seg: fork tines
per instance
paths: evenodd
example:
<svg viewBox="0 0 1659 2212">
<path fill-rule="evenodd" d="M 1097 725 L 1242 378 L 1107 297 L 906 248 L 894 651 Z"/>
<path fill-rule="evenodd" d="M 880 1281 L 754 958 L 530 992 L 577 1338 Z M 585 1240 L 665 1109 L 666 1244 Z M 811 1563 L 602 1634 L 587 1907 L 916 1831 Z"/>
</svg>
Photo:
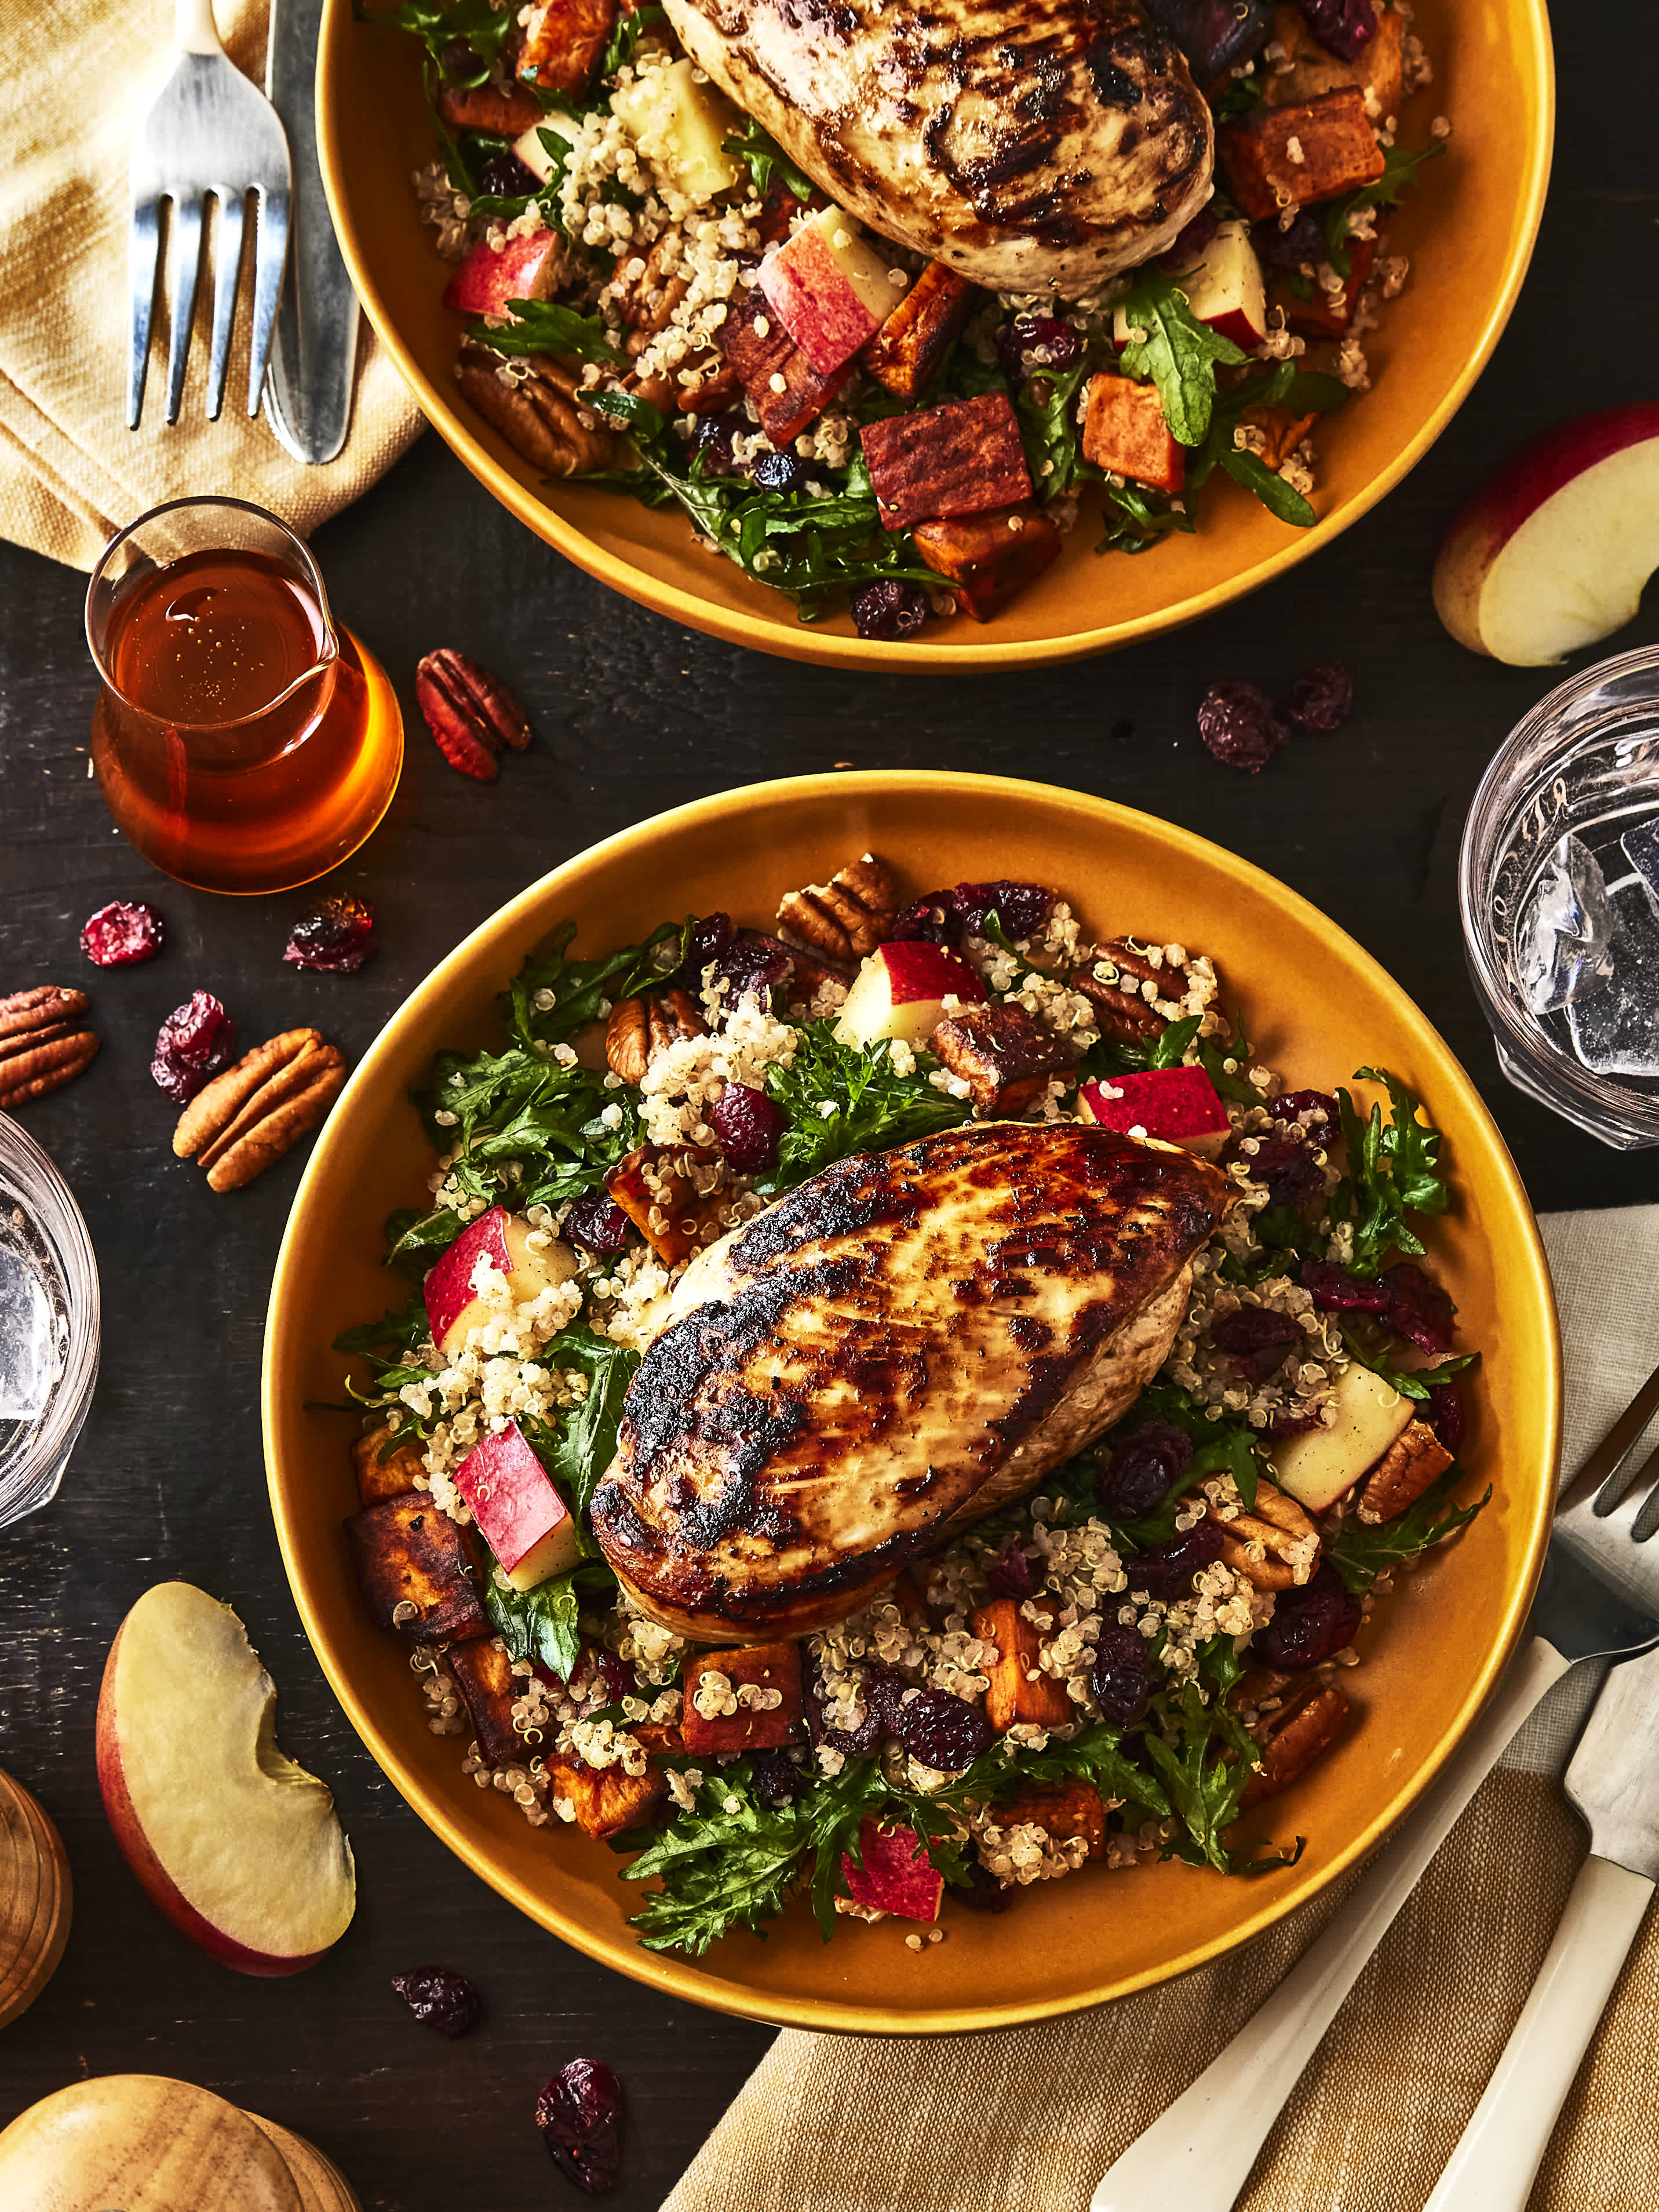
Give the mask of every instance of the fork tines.
<svg viewBox="0 0 1659 2212">
<path fill-rule="evenodd" d="M 212 198 L 217 210 L 206 415 L 216 422 L 222 410 L 243 255 L 245 199 L 258 195 L 247 413 L 257 416 L 273 335 L 287 246 L 289 198 L 285 185 L 254 185 L 238 189 L 216 185 L 198 189 L 181 185 L 134 200 L 130 249 L 131 328 L 126 419 L 129 428 L 138 427 L 143 402 L 161 253 L 161 206 L 169 205 L 168 249 L 172 278 L 166 419 L 170 425 L 179 419 L 194 318 L 204 234 L 204 202 Z"/>
</svg>

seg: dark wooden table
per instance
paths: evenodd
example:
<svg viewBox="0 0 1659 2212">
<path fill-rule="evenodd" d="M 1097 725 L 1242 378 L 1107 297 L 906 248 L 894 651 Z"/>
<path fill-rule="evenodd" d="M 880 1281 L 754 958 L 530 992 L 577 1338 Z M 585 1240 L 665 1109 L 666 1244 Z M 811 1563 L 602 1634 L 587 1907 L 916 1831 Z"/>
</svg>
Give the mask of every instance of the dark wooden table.
<svg viewBox="0 0 1659 2212">
<path fill-rule="evenodd" d="M 1553 1120 L 1503 1085 L 1464 975 L 1455 903 L 1455 862 L 1468 799 L 1494 745 L 1554 678 L 1477 660 L 1444 637 L 1427 584 L 1434 546 L 1459 501 L 1518 439 L 1586 407 L 1651 397 L 1653 186 L 1642 71 L 1605 64 L 1639 33 L 1638 9 L 1607 0 L 1576 13 L 1563 58 L 1556 180 L 1532 275 L 1498 355 L 1440 445 L 1384 506 L 1310 565 L 1199 628 L 1094 664 L 965 684 L 844 676 L 750 655 L 675 629 L 593 585 L 507 519 L 433 436 L 316 541 L 337 605 L 386 662 L 406 702 L 419 654 L 453 643 L 502 672 L 532 714 L 538 741 L 493 788 L 456 777 L 413 718 L 404 784 L 386 823 L 337 882 L 373 899 L 385 949 L 357 978 L 312 977 L 281 965 L 282 943 L 307 895 L 237 902 L 193 894 L 159 878 L 112 830 L 86 769 L 94 684 L 79 630 L 82 578 L 0 547 L 0 990 L 46 981 L 87 985 L 105 1049 L 89 1077 L 23 1113 L 79 1194 L 99 1255 L 106 1305 L 102 1374 L 91 1417 L 55 1505 L 0 1537 L 0 1762 L 37 1792 L 64 1832 L 77 1886 L 74 1934 L 56 1980 L 0 2049 L 0 2121 L 84 2074 L 154 2069 L 199 2081 L 315 2139 L 382 2212 L 511 2212 L 574 2199 L 536 2139 L 529 2112 L 544 2076 L 580 2051 L 617 2066 L 635 2113 L 618 2212 L 656 2207 L 769 2041 L 770 2030 L 665 2002 L 570 1951 L 514 1912 L 440 1846 L 379 1773 L 338 1711 L 301 1634 L 266 1507 L 256 1401 L 264 1303 L 299 1160 L 224 1200 L 168 1150 L 173 1116 L 145 1072 L 158 1020 L 195 987 L 219 992 L 250 1041 L 310 1021 L 355 1056 L 434 961 L 509 896 L 592 840 L 674 803 L 776 774 L 854 764 L 1015 774 L 1100 793 L 1180 821 L 1286 878 L 1376 952 L 1451 1040 L 1486 1092 L 1540 1209 L 1659 1200 L 1659 1157 L 1619 1157 Z M 103 1821 L 93 1767 L 93 1717 L 103 1659 L 123 1613 L 145 1587 L 176 1576 L 233 1601 L 281 1686 L 281 1740 L 333 1786 L 358 1858 L 361 1903 L 349 1936 L 320 1967 L 285 1983 L 246 1980 L 179 1940 L 140 1894 Z M 1255 780 L 1214 764 L 1195 739 L 1193 709 L 1208 680 L 1237 673 L 1281 688 L 1304 663 L 1335 655 L 1350 664 L 1358 706 L 1340 737 L 1303 742 Z M 488 2024 L 453 2047 L 412 2022 L 387 1977 L 428 1960 L 455 1964 L 486 1992 Z M 114 896 L 155 899 L 170 936 L 153 966 L 98 974 L 76 949 L 83 916 Z M 1621 649 L 1659 635 L 1651 607 L 1617 641 Z"/>
</svg>

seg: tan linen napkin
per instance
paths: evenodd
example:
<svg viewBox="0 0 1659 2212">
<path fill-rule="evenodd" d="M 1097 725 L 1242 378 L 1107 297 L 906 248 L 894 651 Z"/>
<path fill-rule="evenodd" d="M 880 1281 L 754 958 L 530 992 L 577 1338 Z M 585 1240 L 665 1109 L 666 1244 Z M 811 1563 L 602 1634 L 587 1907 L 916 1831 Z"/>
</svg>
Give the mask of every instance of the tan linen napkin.
<svg viewBox="0 0 1659 2212">
<path fill-rule="evenodd" d="M 361 330 L 353 421 L 343 452 L 333 463 L 307 468 L 284 453 L 265 420 L 246 416 L 251 268 L 245 269 L 223 416 L 216 424 L 204 418 L 209 272 L 204 272 L 180 422 L 165 424 L 165 318 L 155 331 L 142 427 L 129 432 L 125 422 L 128 304 L 128 158 L 132 126 L 169 68 L 173 12 L 171 0 L 0 0 L 0 114 L 4 114 L 5 157 L 0 167 L 0 535 L 87 570 L 111 534 L 151 506 L 188 493 L 240 495 L 276 511 L 303 534 L 360 495 L 409 447 L 422 425 L 416 405 L 365 322 Z M 234 62 L 263 85 L 266 0 L 216 0 L 217 27 Z"/>
<path fill-rule="evenodd" d="M 782 2033 L 664 2207 L 664 2212 L 1082 2212 L 1101 2173 L 1215 2056 L 1322 1927 L 1356 1877 L 1352 1875 L 1241 1953 L 1168 1985 L 1055 2025 L 975 2037 L 886 2039 Z M 1251 2212 L 1419 2212 L 1501 2052 L 1550 1940 L 1586 1842 L 1555 1781 L 1598 1682 L 1571 1675 L 1551 1697 L 1474 1802 L 1359 1982 L 1265 2148 L 1241 2204 Z M 1635 2212 L 1659 2203 L 1659 1917 L 1649 1917 L 1566 2107 L 1534 2195 L 1532 2212 Z M 1659 1340 L 1659 1207 L 1548 1216 L 1541 1224 L 1559 1300 L 1568 1375 L 1563 1466 L 1572 1468 L 1652 1368 Z"/>
</svg>

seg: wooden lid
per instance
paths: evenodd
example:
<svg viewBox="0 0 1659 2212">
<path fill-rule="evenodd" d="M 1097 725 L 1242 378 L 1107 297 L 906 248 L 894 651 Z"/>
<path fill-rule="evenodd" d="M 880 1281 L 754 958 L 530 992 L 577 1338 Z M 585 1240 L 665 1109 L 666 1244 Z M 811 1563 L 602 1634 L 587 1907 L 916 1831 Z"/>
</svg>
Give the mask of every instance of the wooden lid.
<svg viewBox="0 0 1659 2212">
<path fill-rule="evenodd" d="M 339 2170 L 316 2146 L 287 2129 L 254 2112 L 246 2116 L 275 2143 L 287 2163 L 299 2189 L 303 2212 L 362 2212 L 361 2203 Z"/>
<path fill-rule="evenodd" d="M 71 1920 L 72 1886 L 66 1854 L 54 1826 L 29 1791 L 0 1771 L 0 2028 L 19 2017 L 45 1986 L 62 1956 Z"/>
<path fill-rule="evenodd" d="M 62 2089 L 32 2106 L 0 2134 L 0 2206 L 27 2206 L 31 2212 L 309 2212 L 298 2185 L 276 2142 L 236 2107 L 204 2089 L 164 2077 L 131 2075 L 99 2077 Z"/>
</svg>

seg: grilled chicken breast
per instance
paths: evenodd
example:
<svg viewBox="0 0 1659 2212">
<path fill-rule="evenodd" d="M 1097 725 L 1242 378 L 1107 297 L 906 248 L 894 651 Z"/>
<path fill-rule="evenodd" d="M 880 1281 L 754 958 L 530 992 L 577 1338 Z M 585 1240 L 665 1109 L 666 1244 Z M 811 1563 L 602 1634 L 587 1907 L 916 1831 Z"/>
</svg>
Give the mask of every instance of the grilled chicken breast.
<svg viewBox="0 0 1659 2212">
<path fill-rule="evenodd" d="M 678 1283 L 667 1319 L 629 1389 L 616 1457 L 592 1501 L 592 1527 L 616 1574 L 647 1612 L 687 1637 L 718 1644 L 795 1635 L 854 1611 L 912 1559 L 1019 1494 L 1119 1417 L 1168 1354 L 1188 1304 L 1192 1257 L 1218 1223 L 1230 1188 L 1220 1170 L 1176 1148 L 1136 1142 L 1091 1125 L 988 1122 L 954 1129 L 878 1157 L 855 1157 L 830 1168 L 698 1257 Z"/>
<path fill-rule="evenodd" d="M 1000 292 L 1077 294 L 1164 249 L 1210 196 L 1213 155 L 1212 118 L 1179 53 L 1137 0 L 664 0 L 671 22 L 688 53 L 840 204 L 878 231 Z"/>
</svg>

